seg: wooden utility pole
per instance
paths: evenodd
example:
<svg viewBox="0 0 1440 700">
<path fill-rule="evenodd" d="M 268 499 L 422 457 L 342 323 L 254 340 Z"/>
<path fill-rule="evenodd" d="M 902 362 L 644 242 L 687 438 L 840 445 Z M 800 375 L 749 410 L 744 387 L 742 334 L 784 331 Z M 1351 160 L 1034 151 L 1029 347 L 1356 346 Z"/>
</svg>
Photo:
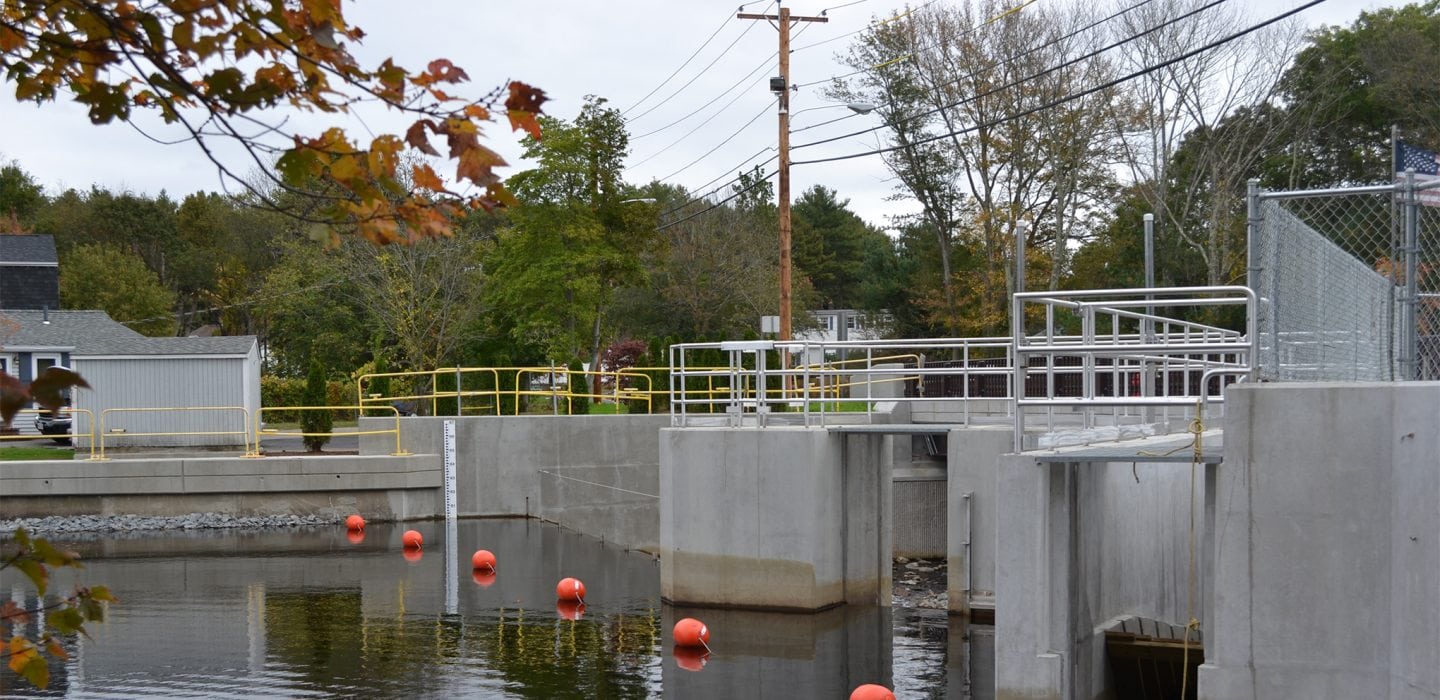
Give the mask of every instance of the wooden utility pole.
<svg viewBox="0 0 1440 700">
<path fill-rule="evenodd" d="M 789 77 L 790 29 L 794 22 L 828 22 L 828 17 L 791 16 L 789 8 L 780 7 L 778 15 L 737 13 L 739 19 L 772 21 L 776 23 L 779 37 L 779 78 L 771 80 L 771 87 L 778 95 L 779 146 L 778 151 L 778 193 L 780 265 L 780 299 L 778 340 L 785 341 L 792 340 L 792 307 L 791 205 L 789 171 L 789 95 L 791 88 Z"/>
</svg>

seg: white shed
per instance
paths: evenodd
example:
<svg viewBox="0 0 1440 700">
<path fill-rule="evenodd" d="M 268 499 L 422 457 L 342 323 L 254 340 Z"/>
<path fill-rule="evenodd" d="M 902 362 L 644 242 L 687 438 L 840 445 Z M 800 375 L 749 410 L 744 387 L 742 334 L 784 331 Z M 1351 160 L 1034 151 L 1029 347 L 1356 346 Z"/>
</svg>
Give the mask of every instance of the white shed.
<svg viewBox="0 0 1440 700">
<path fill-rule="evenodd" d="M 98 311 L 7 311 L 3 314 L 20 327 L 5 343 L 12 349 L 55 358 L 51 364 L 69 364 L 93 387 L 72 392 L 74 408 L 88 410 L 106 434 L 105 448 L 176 446 L 232 446 L 238 449 L 245 444 L 250 417 L 260 405 L 260 362 L 258 344 L 254 336 L 185 337 L 153 338 L 137 333 Z M 77 431 L 89 430 L 83 411 L 77 418 Z M 165 433 L 169 435 L 140 435 L 144 433 Z"/>
</svg>

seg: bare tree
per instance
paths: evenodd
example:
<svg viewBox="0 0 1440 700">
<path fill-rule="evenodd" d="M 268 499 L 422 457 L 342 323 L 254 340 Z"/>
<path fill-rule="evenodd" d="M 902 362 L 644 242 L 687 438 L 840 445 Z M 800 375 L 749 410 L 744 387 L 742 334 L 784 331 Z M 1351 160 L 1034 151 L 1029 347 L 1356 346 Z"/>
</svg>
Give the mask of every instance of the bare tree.
<svg viewBox="0 0 1440 700">
<path fill-rule="evenodd" d="M 1234 230 L 1233 222 L 1245 178 L 1285 133 L 1285 123 L 1277 114 L 1235 123 L 1222 134 L 1222 122 L 1240 109 L 1265 105 L 1277 96 L 1283 71 L 1303 40 L 1298 23 L 1279 23 L 1150 73 L 1128 83 L 1138 110 L 1131 119 L 1117 119 L 1131 177 L 1155 212 L 1160 235 L 1167 228 L 1203 257 L 1209 284 L 1226 283 L 1243 255 L 1243 240 Z M 1125 34 L 1139 37 L 1126 44 L 1121 60 L 1128 71 L 1159 65 L 1247 27 L 1251 19 L 1243 8 L 1226 4 L 1174 21 L 1201 7 L 1204 0 L 1160 0 L 1121 16 Z M 1185 162 L 1178 164 L 1176 159 L 1183 145 L 1187 149 Z"/>
</svg>

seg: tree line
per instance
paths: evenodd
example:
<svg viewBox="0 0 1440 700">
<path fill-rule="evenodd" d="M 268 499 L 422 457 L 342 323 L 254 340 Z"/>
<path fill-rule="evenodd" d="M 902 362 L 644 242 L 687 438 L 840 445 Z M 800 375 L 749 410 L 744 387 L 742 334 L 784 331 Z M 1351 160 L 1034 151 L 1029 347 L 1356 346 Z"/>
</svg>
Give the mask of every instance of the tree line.
<svg viewBox="0 0 1440 700">
<path fill-rule="evenodd" d="M 1199 0 L 1158 0 L 1120 13 L 1091 5 L 1033 5 L 1015 13 L 996 0 L 922 6 L 902 21 L 878 23 L 854 40 L 845 59 L 860 71 L 829 86 L 832 98 L 877 103 L 889 149 L 882 156 L 901 196 L 919 203 L 920 212 L 876 225 L 856 216 L 841 193 L 819 185 L 798 195 L 794 207 L 795 309 L 850 308 L 885 316 L 896 337 L 990 335 L 1007 333 L 1016 226 L 1026 223 L 1032 286 L 1075 288 L 1138 286 L 1142 282 L 1140 217 L 1153 212 L 1157 220 L 1157 280 L 1160 285 L 1221 284 L 1244 281 L 1244 182 L 1254 176 L 1270 187 L 1318 187 L 1387 181 L 1391 125 L 1419 144 L 1440 147 L 1440 125 L 1431 108 L 1440 99 L 1440 16 L 1437 1 L 1365 13 L 1349 25 L 1302 34 L 1296 26 L 1277 26 L 1080 99 L 1056 101 L 1140 68 L 1165 62 L 1254 21 L 1243 9 L 1202 10 Z M 301 378 L 316 361 L 333 374 L 362 370 L 584 362 L 600 364 L 607 349 L 619 342 L 753 337 L 778 300 L 775 194 L 759 170 L 738 173 L 731 190 L 702 195 L 671 184 L 626 181 L 629 139 L 624 118 L 601 97 L 591 97 L 574 118 L 539 117 L 542 139 L 526 138 L 526 157 L 536 165 L 509 178 L 510 207 L 459 213 L 444 236 L 382 246 L 287 213 L 325 204 L 259 180 L 238 197 L 199 192 L 182 198 L 103 190 L 45 192 L 17 162 L 0 167 L 0 209 L 17 229 L 54 235 L 61 259 L 63 306 L 104 309 L 118 320 L 150 335 L 188 334 L 205 325 L 262 338 L 270 374 Z M 424 172 L 425 160 L 397 172 Z"/>
</svg>

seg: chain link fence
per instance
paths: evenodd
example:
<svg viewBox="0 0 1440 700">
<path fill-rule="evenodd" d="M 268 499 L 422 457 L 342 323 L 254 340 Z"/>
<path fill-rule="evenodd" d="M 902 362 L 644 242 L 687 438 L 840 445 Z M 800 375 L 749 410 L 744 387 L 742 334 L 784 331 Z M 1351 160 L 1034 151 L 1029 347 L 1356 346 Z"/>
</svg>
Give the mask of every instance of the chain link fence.
<svg viewBox="0 0 1440 700">
<path fill-rule="evenodd" d="M 1251 286 L 1261 298 L 1259 321 L 1261 378 L 1282 381 L 1383 381 L 1440 378 L 1440 258 L 1440 208 L 1410 202 L 1404 184 L 1331 190 L 1251 193 L 1250 252 Z"/>
</svg>

